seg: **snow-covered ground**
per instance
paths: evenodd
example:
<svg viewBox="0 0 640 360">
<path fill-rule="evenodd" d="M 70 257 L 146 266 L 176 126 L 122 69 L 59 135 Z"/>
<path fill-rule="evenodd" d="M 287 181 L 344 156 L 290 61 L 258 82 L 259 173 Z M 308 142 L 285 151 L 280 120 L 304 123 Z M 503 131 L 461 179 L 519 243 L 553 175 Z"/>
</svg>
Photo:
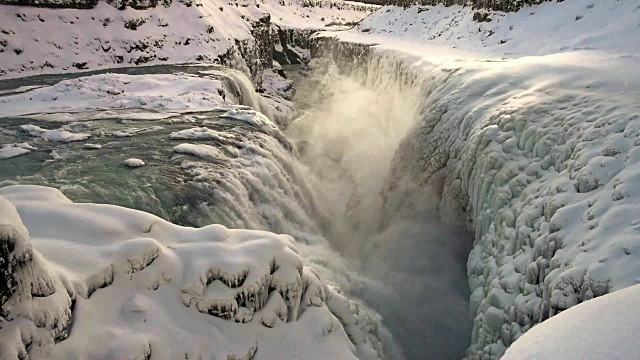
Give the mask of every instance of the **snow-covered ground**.
<svg viewBox="0 0 640 360">
<path fill-rule="evenodd" d="M 0 189 L 0 238 L 8 244 L 3 253 L 9 272 L 2 272 L 1 279 L 8 287 L 0 292 L 4 314 L 10 315 L 1 321 L 0 352 L 3 358 L 148 358 L 171 359 L 180 358 L 245 359 L 378 359 L 375 340 L 369 336 L 365 328 L 366 320 L 360 318 L 347 299 L 325 284 L 312 269 L 305 266 L 292 237 L 259 231 L 231 230 L 219 225 L 212 225 L 198 229 L 179 227 L 147 213 L 109 205 L 74 204 L 56 189 L 31 186 L 11 186 Z"/>
<path fill-rule="evenodd" d="M 506 353 L 503 359 L 512 360 L 582 359 L 586 360 L 609 359 L 634 359 L 640 352 L 640 345 L 637 340 L 638 326 L 637 320 L 640 315 L 640 285 L 636 285 L 590 301 L 580 306 L 576 306 L 549 320 L 535 327 L 514 344 Z"/>
<path fill-rule="evenodd" d="M 640 46 L 640 29 L 637 22 L 640 17 L 640 4 L 633 0 L 607 0 L 599 1 L 577 0 L 558 3 L 551 2 L 525 8 L 515 13 L 489 12 L 490 22 L 478 22 L 473 20 L 474 12 L 459 6 L 411 7 L 407 9 L 396 7 L 387 7 L 368 17 L 358 25 L 358 30 L 367 34 L 398 37 L 398 40 L 425 43 L 430 47 L 436 43 L 452 48 L 487 52 L 504 57 L 530 56 L 584 50 L 615 52 L 619 55 L 637 56 Z"/>
<path fill-rule="evenodd" d="M 385 191 L 396 189 L 404 182 L 414 181 L 420 184 L 442 184 L 441 218 L 465 224 L 475 233 L 475 242 L 467 263 L 474 325 L 468 357 L 472 359 L 500 357 L 509 346 L 534 325 L 584 301 L 636 284 L 640 278 L 640 235 L 635 214 L 640 206 L 638 180 L 640 132 L 640 6 L 637 1 L 590 1 L 576 0 L 528 7 L 515 14 L 490 14 L 492 22 L 473 22 L 473 13 L 461 7 L 386 7 L 362 22 L 354 32 L 322 34 L 346 42 L 373 44 L 364 82 L 371 88 L 389 89 L 389 81 L 400 83 L 407 109 L 420 108 L 415 123 L 397 152 Z"/>
<path fill-rule="evenodd" d="M 331 0 L 282 0 L 278 1 L 260 0 L 261 8 L 271 15 L 273 23 L 281 27 L 299 29 L 325 29 L 328 27 L 338 27 L 351 26 L 355 23 L 360 21 L 366 16 L 380 8 L 380 6 L 355 2 Z M 306 2 L 309 6 L 302 5 Z"/>
<path fill-rule="evenodd" d="M 316 6 L 308 6 L 309 1 L 289 0 L 282 3 L 277 0 L 244 0 L 232 2 L 217 0 L 202 0 L 197 5 L 188 7 L 179 1 L 173 1 L 169 7 L 159 6 L 145 10 L 130 9 L 120 10 L 100 1 L 94 9 L 53 9 L 11 6 L 0 6 L 0 79 L 42 73 L 54 73 L 111 67 L 147 64 L 220 61 L 221 56 L 230 66 L 243 70 L 258 60 L 255 50 L 261 41 L 266 43 L 261 46 L 270 46 L 269 28 L 264 29 L 264 37 L 256 38 L 252 32 L 255 24 L 270 14 L 273 23 L 308 28 L 324 28 L 328 23 L 340 24 L 360 20 L 375 8 L 370 6 L 349 4 L 338 0 L 311 1 Z M 247 42 L 247 49 L 239 48 L 237 42 Z M 271 63 L 262 64 L 263 68 L 270 67 Z"/>
</svg>

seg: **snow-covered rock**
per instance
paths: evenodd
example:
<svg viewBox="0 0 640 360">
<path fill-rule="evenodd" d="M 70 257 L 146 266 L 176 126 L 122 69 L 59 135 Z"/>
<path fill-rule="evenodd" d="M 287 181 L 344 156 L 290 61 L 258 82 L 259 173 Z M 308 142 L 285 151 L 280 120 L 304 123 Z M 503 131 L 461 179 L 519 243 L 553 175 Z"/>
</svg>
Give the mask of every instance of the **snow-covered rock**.
<svg viewBox="0 0 640 360">
<path fill-rule="evenodd" d="M 140 159 L 134 158 L 129 158 L 124 161 L 124 164 L 129 167 L 134 168 L 141 167 L 146 165 L 144 161 Z"/>
<path fill-rule="evenodd" d="M 350 302 L 324 283 L 302 260 L 292 237 L 260 231 L 231 230 L 219 225 L 211 225 L 199 229 L 176 226 L 146 213 L 110 205 L 74 204 L 56 189 L 34 186 L 8 186 L 0 189 L 0 249 L 3 261 L 0 270 L 0 280 L 9 286 L 0 287 L 0 301 L 3 317 L 0 330 L 0 352 L 7 358 L 72 358 L 104 357 L 133 358 L 155 356 L 174 358 L 333 359 L 379 359 L 379 345 L 366 330 L 367 320 L 359 315 Z"/>
</svg>

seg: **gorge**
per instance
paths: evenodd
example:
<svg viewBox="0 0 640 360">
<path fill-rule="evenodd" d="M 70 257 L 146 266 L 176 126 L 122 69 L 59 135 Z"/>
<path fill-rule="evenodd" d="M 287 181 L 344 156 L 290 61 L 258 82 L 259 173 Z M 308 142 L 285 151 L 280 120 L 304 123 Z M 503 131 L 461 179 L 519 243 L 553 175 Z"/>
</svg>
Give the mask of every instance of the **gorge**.
<svg viewBox="0 0 640 360">
<path fill-rule="evenodd" d="M 423 4 L 401 7 L 326 2 L 282 4 L 266 1 L 236 4 L 208 1 L 197 4 L 125 5 L 121 11 L 106 3 L 61 10 L 3 6 L 0 99 L 0 238 L 2 242 L 0 353 L 6 358 L 114 358 L 327 359 L 490 359 L 502 357 L 510 346 L 539 323 L 565 318 L 563 313 L 639 282 L 636 186 L 640 80 L 633 70 L 638 64 L 640 7 L 633 1 L 570 1 L 530 6 L 513 13 L 491 12 L 492 21 L 479 21 L 473 11 L 462 7 Z M 87 32 L 44 41 L 50 25 L 59 30 L 81 25 Z M 506 355 L 518 359 L 530 350 L 516 347 Z M 125 26 L 137 17 L 146 19 L 133 30 Z M 143 166 L 131 169 L 124 161 L 140 159 Z M 110 19 L 106 26 L 83 23 Z"/>
</svg>

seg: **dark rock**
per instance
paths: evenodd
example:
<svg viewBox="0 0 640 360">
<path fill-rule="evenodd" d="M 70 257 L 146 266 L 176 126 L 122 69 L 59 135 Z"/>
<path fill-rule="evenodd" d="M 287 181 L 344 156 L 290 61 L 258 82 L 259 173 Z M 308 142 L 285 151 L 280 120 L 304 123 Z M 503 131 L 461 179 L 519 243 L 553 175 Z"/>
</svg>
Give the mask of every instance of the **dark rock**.
<svg viewBox="0 0 640 360">
<path fill-rule="evenodd" d="M 74 62 L 72 65 L 77 69 L 81 70 L 88 69 L 88 63 L 86 62 L 79 62 L 81 63 Z"/>
<path fill-rule="evenodd" d="M 475 12 L 473 15 L 473 21 L 480 22 L 480 23 L 485 22 L 490 22 L 493 20 L 489 17 L 489 13 L 483 12 Z"/>
</svg>

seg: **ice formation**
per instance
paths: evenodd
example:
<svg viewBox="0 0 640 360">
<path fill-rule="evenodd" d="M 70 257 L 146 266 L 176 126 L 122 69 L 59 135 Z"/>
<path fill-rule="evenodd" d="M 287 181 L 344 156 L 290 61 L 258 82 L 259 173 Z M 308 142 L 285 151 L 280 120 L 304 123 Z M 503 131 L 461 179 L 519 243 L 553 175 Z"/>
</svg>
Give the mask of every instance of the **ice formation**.
<svg viewBox="0 0 640 360">
<path fill-rule="evenodd" d="M 46 141 L 67 142 L 82 141 L 88 139 L 92 135 L 87 133 L 72 133 L 64 129 L 54 129 L 50 130 L 44 129 L 35 125 L 29 124 L 27 125 L 21 125 L 20 128 L 22 131 L 26 132 L 30 135 L 41 139 Z"/>
<path fill-rule="evenodd" d="M 0 353 L 11 358 L 25 357 L 36 358 L 88 357 L 147 358 L 152 354 L 161 358 L 212 358 L 295 359 L 301 356 L 307 359 L 378 359 L 379 343 L 362 327 L 365 323 L 350 302 L 324 283 L 302 260 L 292 237 L 260 231 L 231 230 L 217 224 L 198 229 L 180 227 L 143 212 L 108 205 L 72 203 L 56 189 L 34 186 L 10 186 L 0 189 L 0 237 L 3 262 L 0 273 L 2 283 L 7 285 L 0 294 L 3 318 L 0 333 Z"/>
<path fill-rule="evenodd" d="M 132 168 L 141 167 L 145 165 L 145 163 L 143 160 L 135 158 L 128 158 L 130 159 L 126 159 L 124 162 L 125 165 Z"/>
<path fill-rule="evenodd" d="M 8 144 L 3 144 L 0 148 L 0 159 L 15 157 L 29 153 L 33 150 L 36 150 L 36 148 L 32 146 L 25 142 L 26 143 Z"/>
<path fill-rule="evenodd" d="M 364 68 L 350 73 L 369 87 L 386 89 L 390 80 L 404 89 L 408 109 L 419 106 L 416 124 L 396 153 L 396 160 L 387 181 L 386 191 L 393 191 L 408 178 L 441 187 L 440 213 L 443 219 L 466 224 L 475 234 L 474 246 L 467 261 L 474 326 L 468 357 L 472 359 L 497 358 L 530 327 L 587 300 L 636 284 L 639 277 L 637 220 L 633 214 L 637 206 L 639 122 L 637 58 L 640 47 L 629 15 L 635 6 L 612 1 L 599 2 L 593 13 L 587 1 L 535 6 L 535 13 L 561 13 L 537 24 L 541 30 L 553 29 L 553 35 L 561 42 L 543 48 L 532 45 L 541 38 L 520 34 L 508 43 L 482 47 L 469 29 L 472 17 L 458 8 L 432 7 L 424 17 L 448 18 L 455 27 L 451 32 L 463 35 L 469 31 L 471 37 L 429 42 L 421 48 L 414 40 L 439 34 L 440 28 L 426 29 L 424 34 L 408 31 L 406 37 L 399 36 L 404 26 L 390 24 L 400 11 L 415 18 L 420 13 L 416 7 L 403 10 L 395 8 L 384 9 L 360 25 L 365 33 L 326 34 L 340 39 L 342 55 L 365 44 L 380 44 L 369 49 Z M 486 24 L 496 33 L 505 31 L 527 14 L 506 14 L 498 23 Z M 562 37 L 557 29 L 565 27 L 570 34 L 585 25 L 594 31 L 577 45 L 571 36 Z M 578 9 L 587 13 L 583 25 L 563 21 Z M 539 51 L 538 56 L 520 56 L 529 45 Z M 616 27 L 595 26 L 614 18 Z M 556 46 L 569 45 L 559 53 Z M 379 35 L 389 31 L 395 36 Z M 382 74 L 394 74 L 391 80 Z M 613 37 L 620 41 L 603 41 Z"/>
</svg>

